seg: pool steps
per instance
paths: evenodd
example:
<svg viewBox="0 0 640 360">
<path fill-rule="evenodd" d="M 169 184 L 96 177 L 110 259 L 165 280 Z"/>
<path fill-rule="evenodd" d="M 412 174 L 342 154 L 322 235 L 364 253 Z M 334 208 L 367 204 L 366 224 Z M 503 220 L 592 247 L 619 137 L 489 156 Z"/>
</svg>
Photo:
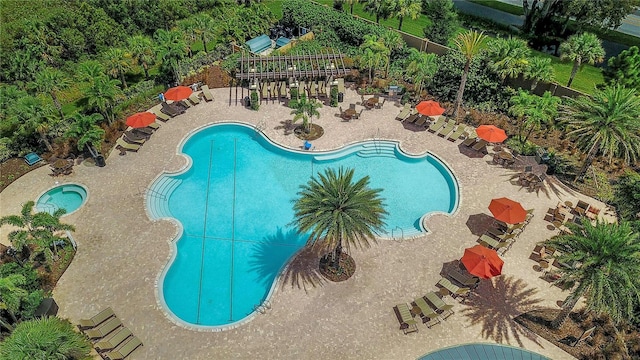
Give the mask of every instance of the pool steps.
<svg viewBox="0 0 640 360">
<path fill-rule="evenodd" d="M 341 151 L 333 152 L 329 154 L 316 155 L 314 158 L 315 161 L 322 161 L 340 159 L 355 152 L 359 156 L 364 158 L 367 157 L 384 157 L 397 158 L 396 143 L 386 142 L 381 142 L 377 142 L 362 144 L 359 148 L 352 147 Z"/>
<path fill-rule="evenodd" d="M 147 189 L 145 196 L 148 210 L 152 219 L 157 219 L 169 217 L 173 217 L 169 209 L 169 196 L 180 184 L 182 180 L 166 176 L 162 176 L 158 181 L 153 184 L 151 188 Z"/>
</svg>

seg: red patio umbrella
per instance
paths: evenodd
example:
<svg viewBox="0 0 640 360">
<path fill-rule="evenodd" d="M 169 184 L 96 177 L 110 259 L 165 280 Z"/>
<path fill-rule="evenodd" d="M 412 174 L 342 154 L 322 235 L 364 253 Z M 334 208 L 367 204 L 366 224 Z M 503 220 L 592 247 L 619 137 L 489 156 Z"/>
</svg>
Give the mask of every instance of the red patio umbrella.
<svg viewBox="0 0 640 360">
<path fill-rule="evenodd" d="M 435 116 L 442 115 L 445 111 L 445 109 L 440 106 L 439 103 L 431 100 L 427 101 L 423 101 L 421 102 L 416 106 L 416 110 L 421 114 L 427 116 Z"/>
<path fill-rule="evenodd" d="M 462 258 L 461 261 L 469 273 L 475 276 L 485 279 L 500 275 L 504 262 L 498 255 L 496 251 L 485 247 L 481 245 L 477 245 L 466 249 Z"/>
<path fill-rule="evenodd" d="M 178 101 L 183 100 L 189 97 L 193 92 L 191 88 L 184 86 L 179 86 L 168 89 L 164 94 L 165 99 L 168 100 Z"/>
<path fill-rule="evenodd" d="M 493 215 L 495 219 L 499 220 L 506 223 L 513 224 L 519 223 L 523 222 L 526 218 L 527 213 L 520 203 L 507 198 L 503 198 L 493 199 L 489 205 L 489 209 Z"/>
<path fill-rule="evenodd" d="M 493 125 L 480 125 L 476 130 L 478 137 L 492 143 L 500 143 L 506 140 L 507 136 L 505 131 Z"/>
<path fill-rule="evenodd" d="M 140 128 L 145 127 L 156 121 L 156 115 L 152 113 L 148 112 L 140 112 L 128 117 L 125 124 L 133 128 Z"/>
</svg>

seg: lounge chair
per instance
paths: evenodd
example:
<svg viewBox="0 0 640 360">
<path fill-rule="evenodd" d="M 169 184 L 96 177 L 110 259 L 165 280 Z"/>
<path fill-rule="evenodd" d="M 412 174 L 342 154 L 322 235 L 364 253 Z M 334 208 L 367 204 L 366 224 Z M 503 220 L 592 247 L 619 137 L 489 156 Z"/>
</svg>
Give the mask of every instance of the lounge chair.
<svg viewBox="0 0 640 360">
<path fill-rule="evenodd" d="M 481 139 L 475 143 L 472 147 L 472 149 L 480 152 L 484 152 L 488 143 L 486 140 Z"/>
<path fill-rule="evenodd" d="M 108 307 L 102 311 L 89 319 L 82 319 L 79 321 L 78 328 L 81 329 L 86 329 L 95 327 L 110 318 L 115 316 L 115 314 L 111 308 Z"/>
<path fill-rule="evenodd" d="M 112 317 L 97 327 L 83 331 L 90 339 L 97 339 L 105 337 L 113 331 L 122 326 L 121 322 L 117 317 Z"/>
<path fill-rule="evenodd" d="M 268 99 L 269 97 L 269 87 L 267 83 L 262 83 L 261 86 L 262 99 Z"/>
<path fill-rule="evenodd" d="M 402 303 L 395 306 L 394 311 L 400 323 L 400 328 L 405 334 L 412 332 L 417 332 L 418 330 L 417 326 L 417 322 L 414 320 L 410 310 L 406 303 Z"/>
<path fill-rule="evenodd" d="M 185 111 L 192 107 L 191 103 L 186 99 L 178 101 L 176 101 L 172 104 L 179 108 L 184 109 Z"/>
<path fill-rule="evenodd" d="M 404 122 L 407 123 L 412 123 L 416 121 L 420 115 L 417 113 L 413 114 L 412 114 L 405 119 Z"/>
<path fill-rule="evenodd" d="M 147 128 L 149 128 L 153 130 L 156 130 L 160 128 L 160 124 L 156 122 L 154 122 L 152 123 L 148 125 L 147 124 Z"/>
<path fill-rule="evenodd" d="M 343 78 L 339 78 L 337 79 L 338 85 L 338 92 L 341 93 L 345 94 L 345 87 L 344 80 Z"/>
<path fill-rule="evenodd" d="M 460 284 L 464 286 L 468 286 L 472 288 L 476 286 L 479 282 L 479 278 L 469 275 L 471 274 L 466 274 L 459 271 L 452 270 L 447 273 L 448 276 Z"/>
<path fill-rule="evenodd" d="M 478 141 L 477 137 L 472 137 L 465 139 L 462 143 L 462 145 L 469 147 L 473 145 Z"/>
<path fill-rule="evenodd" d="M 463 125 L 458 125 L 458 127 L 446 138 L 450 141 L 454 142 L 459 139 L 466 130 L 466 127 Z"/>
<path fill-rule="evenodd" d="M 140 149 L 141 145 L 134 144 L 130 144 L 120 138 L 119 137 L 116 141 L 116 148 L 120 150 L 121 150 L 121 152 L 127 151 L 131 151 L 136 152 Z"/>
<path fill-rule="evenodd" d="M 574 209 L 575 213 L 576 213 L 581 216 L 585 216 L 590 206 L 589 204 L 581 200 L 579 200 Z"/>
<path fill-rule="evenodd" d="M 451 132 L 452 132 L 455 126 L 455 121 L 448 121 L 444 126 L 440 128 L 437 135 L 444 138 L 445 137 Z"/>
<path fill-rule="evenodd" d="M 317 98 L 317 84 L 315 82 L 311 82 L 310 84 L 310 88 L 309 93 L 310 91 L 310 97 Z"/>
<path fill-rule="evenodd" d="M 410 114 L 411 112 L 411 105 L 408 103 L 406 103 L 401 111 L 397 117 L 396 115 L 396 120 L 401 121 L 405 120 Z"/>
<path fill-rule="evenodd" d="M 139 347 L 143 345 L 141 341 L 134 335 L 115 349 L 103 355 L 105 359 L 112 360 L 121 360 L 126 358 L 134 351 Z"/>
<path fill-rule="evenodd" d="M 425 299 L 431 304 L 435 307 L 436 312 L 440 311 L 441 312 L 448 311 L 452 309 L 453 305 L 446 304 L 435 292 L 430 292 L 425 295 Z"/>
<path fill-rule="evenodd" d="M 196 93 L 192 93 L 188 98 L 190 102 L 194 105 L 196 105 L 200 103 L 200 99 L 198 97 Z"/>
<path fill-rule="evenodd" d="M 141 138 L 135 138 L 133 134 L 123 133 L 123 135 L 120 139 L 130 144 L 135 144 L 140 145 L 144 144 L 146 140 Z"/>
<path fill-rule="evenodd" d="M 157 118 L 164 122 L 167 122 L 169 119 L 170 121 L 171 116 L 162 112 L 160 109 L 150 109 L 149 111 L 155 114 Z"/>
<path fill-rule="evenodd" d="M 422 126 L 427 122 L 428 118 L 427 116 L 422 115 L 418 117 L 418 118 L 415 122 L 416 125 L 421 126 Z"/>
<path fill-rule="evenodd" d="M 102 352 L 114 349 L 115 348 L 122 343 L 132 335 L 131 331 L 127 327 L 122 327 L 107 338 L 103 339 L 93 346 L 98 352 Z"/>
<path fill-rule="evenodd" d="M 186 111 L 184 109 L 177 106 L 173 104 L 169 104 L 165 102 L 162 102 L 162 107 L 160 111 L 172 117 L 174 117 L 178 115 L 182 114 Z"/>
<path fill-rule="evenodd" d="M 30 153 L 24 156 L 24 159 L 26 163 L 30 166 L 34 165 L 39 162 L 44 160 L 39 156 L 39 155 L 33 152 Z"/>
<path fill-rule="evenodd" d="M 503 241 L 497 240 L 485 234 L 484 234 L 477 240 L 481 243 L 480 244 L 484 246 L 492 249 L 497 250 L 504 247 L 508 245 L 507 241 Z"/>
<path fill-rule="evenodd" d="M 432 319 L 437 318 L 438 314 L 431 308 L 425 300 L 425 299 L 421 297 L 414 300 L 414 304 L 419 308 L 421 312 L 420 314 L 423 319 L 424 322 L 425 318 Z"/>
<path fill-rule="evenodd" d="M 470 288 L 466 287 L 460 287 L 454 284 L 449 280 L 445 278 L 441 278 L 436 285 L 445 289 L 448 290 L 451 296 L 454 297 L 462 295 L 463 296 L 469 293 L 470 292 Z"/>
<path fill-rule="evenodd" d="M 434 133 L 440 129 L 444 124 L 445 123 L 445 119 L 444 117 L 440 117 L 439 119 L 428 128 L 428 131 Z"/>
<path fill-rule="evenodd" d="M 209 85 L 204 85 L 201 87 L 203 98 L 207 101 L 213 101 L 214 99 L 214 98 L 208 86 Z"/>
</svg>

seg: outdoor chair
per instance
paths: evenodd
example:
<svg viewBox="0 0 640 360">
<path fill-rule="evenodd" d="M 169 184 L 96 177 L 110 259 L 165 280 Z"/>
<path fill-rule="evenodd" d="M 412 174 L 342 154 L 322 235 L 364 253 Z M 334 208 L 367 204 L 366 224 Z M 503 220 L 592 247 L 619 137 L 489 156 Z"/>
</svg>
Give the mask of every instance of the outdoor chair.
<svg viewBox="0 0 640 360">
<path fill-rule="evenodd" d="M 152 123 L 148 125 L 147 124 L 147 128 L 149 128 L 153 130 L 156 130 L 160 128 L 160 124 L 156 122 L 154 122 Z"/>
<path fill-rule="evenodd" d="M 466 139 L 462 142 L 462 145 L 469 147 L 473 145 L 478 141 L 477 137 L 470 137 Z"/>
<path fill-rule="evenodd" d="M 173 104 L 173 105 L 186 111 L 188 109 L 192 107 L 192 106 L 189 101 L 185 100 L 175 101 Z"/>
<path fill-rule="evenodd" d="M 131 331 L 127 327 L 123 327 L 118 330 L 114 332 L 111 336 L 100 341 L 93 346 L 98 352 L 102 352 L 114 349 L 115 348 L 132 335 Z"/>
<path fill-rule="evenodd" d="M 407 123 L 412 123 L 416 121 L 418 119 L 419 115 L 418 113 L 414 113 L 416 114 L 412 114 L 405 119 L 404 122 Z"/>
<path fill-rule="evenodd" d="M 464 286 L 467 286 L 473 288 L 480 282 L 479 278 L 461 272 L 459 271 L 451 270 L 446 274 L 453 280 Z"/>
<path fill-rule="evenodd" d="M 395 306 L 393 311 L 395 312 L 400 324 L 400 328 L 404 333 L 405 335 L 412 332 L 417 332 L 418 330 L 417 326 L 417 322 L 414 320 L 410 310 L 406 303 L 402 303 Z"/>
<path fill-rule="evenodd" d="M 361 109 L 361 111 L 360 112 L 355 114 L 353 117 L 355 119 L 359 119 L 361 116 L 364 110 L 365 109 Z"/>
<path fill-rule="evenodd" d="M 467 128 L 463 125 L 458 125 L 458 126 L 447 138 L 447 140 L 454 142 L 460 138 L 465 131 L 466 129 Z"/>
<path fill-rule="evenodd" d="M 133 136 L 135 135 L 129 134 L 125 132 L 121 138 L 122 140 L 130 144 L 136 144 L 140 145 L 144 144 L 146 140 L 142 138 L 137 138 Z"/>
<path fill-rule="evenodd" d="M 213 101 L 214 99 L 214 98 L 208 86 L 209 85 L 204 85 L 201 87 L 203 98 L 207 101 Z"/>
<path fill-rule="evenodd" d="M 455 125 L 455 121 L 448 121 L 444 126 L 440 128 L 437 135 L 444 138 L 445 137 L 454 129 Z"/>
<path fill-rule="evenodd" d="M 376 106 L 377 109 L 382 109 L 384 104 L 386 100 L 386 98 L 383 98 L 382 102 L 378 102 L 378 104 Z"/>
<path fill-rule="evenodd" d="M 423 126 L 426 122 L 428 118 L 429 117 L 423 116 L 425 115 L 420 115 L 415 122 L 415 124 L 419 126 Z"/>
<path fill-rule="evenodd" d="M 178 105 L 173 104 L 169 104 L 163 101 L 161 111 L 166 114 L 172 117 L 185 113 L 185 109 L 177 106 Z"/>
<path fill-rule="evenodd" d="M 435 292 L 428 292 L 424 297 L 430 304 L 434 306 L 437 313 L 443 313 L 448 311 L 452 309 L 453 305 L 446 304 Z"/>
<path fill-rule="evenodd" d="M 109 360 L 120 360 L 124 359 L 130 355 L 134 351 L 139 347 L 143 345 L 141 341 L 135 336 L 133 336 L 123 343 L 115 349 L 105 354 L 104 353 L 104 357 Z"/>
<path fill-rule="evenodd" d="M 130 144 L 120 138 L 119 137 L 116 141 L 116 148 L 120 150 L 122 155 L 124 154 L 124 151 L 131 151 L 136 152 L 140 149 L 141 145 L 134 144 Z"/>
<path fill-rule="evenodd" d="M 196 105 L 200 103 L 200 99 L 198 98 L 197 94 L 193 93 L 188 98 L 190 102 L 194 105 Z"/>
<path fill-rule="evenodd" d="M 78 328 L 82 330 L 82 329 L 86 329 L 95 327 L 102 323 L 108 319 L 115 316 L 115 314 L 111 308 L 108 307 L 102 311 L 89 319 L 82 319 L 79 321 Z"/>
<path fill-rule="evenodd" d="M 395 119 L 399 121 L 403 121 L 404 120 L 410 115 L 411 111 L 411 105 L 408 103 L 406 103 L 403 108 L 399 114 Z"/>
<path fill-rule="evenodd" d="M 488 143 L 488 142 L 482 139 L 481 139 L 475 143 L 472 147 L 472 149 L 481 152 L 485 152 L 486 150 L 486 146 Z"/>
<path fill-rule="evenodd" d="M 579 214 L 581 216 L 585 216 L 590 206 L 589 204 L 581 200 L 580 199 L 574 209 L 575 213 Z"/>
<path fill-rule="evenodd" d="M 445 123 L 445 119 L 444 117 L 440 117 L 439 119 L 428 128 L 428 131 L 434 133 L 438 131 Z"/>
<path fill-rule="evenodd" d="M 158 119 L 159 119 L 164 122 L 167 122 L 171 117 L 170 115 L 166 114 L 159 110 L 150 110 L 150 112 L 154 113 Z"/>
<path fill-rule="evenodd" d="M 424 324 L 426 324 L 432 320 L 438 319 L 438 314 L 433 310 L 431 306 L 430 307 L 423 297 L 421 297 L 414 300 L 413 304 L 420 310 L 420 316 Z M 431 324 L 431 326 L 433 325 L 435 324 Z"/>
<path fill-rule="evenodd" d="M 25 162 L 30 166 L 34 165 L 39 162 L 44 160 L 39 156 L 39 155 L 33 152 L 31 152 L 24 157 Z"/>
<path fill-rule="evenodd" d="M 447 290 L 452 297 L 462 296 L 466 295 L 470 292 L 470 288 L 466 287 L 460 287 L 454 284 L 449 280 L 445 278 L 441 278 L 436 285 Z"/>
<path fill-rule="evenodd" d="M 122 326 L 121 322 L 117 317 L 113 317 L 108 320 L 97 327 L 83 331 L 90 339 L 97 339 L 105 337 L 113 331 Z"/>
</svg>

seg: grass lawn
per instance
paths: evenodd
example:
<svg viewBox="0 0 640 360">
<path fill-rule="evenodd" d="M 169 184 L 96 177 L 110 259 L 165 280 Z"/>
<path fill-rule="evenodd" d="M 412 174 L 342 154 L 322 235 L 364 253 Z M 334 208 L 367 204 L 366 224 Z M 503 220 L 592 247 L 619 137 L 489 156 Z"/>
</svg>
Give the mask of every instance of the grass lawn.
<svg viewBox="0 0 640 360">
<path fill-rule="evenodd" d="M 595 90 L 596 85 L 604 82 L 604 80 L 601 69 L 590 65 L 584 65 L 577 73 L 572 84 L 571 88 L 591 95 Z M 570 62 L 561 62 L 557 57 L 544 53 L 532 50 L 532 54 L 537 56 L 551 58 L 555 74 L 555 81 L 561 85 L 567 85 L 574 64 Z"/>
<path fill-rule="evenodd" d="M 281 19 L 283 14 L 282 12 L 282 8 L 283 0 L 267 0 L 269 1 L 264 1 L 264 3 L 270 10 L 275 16 L 277 19 Z"/>
</svg>

